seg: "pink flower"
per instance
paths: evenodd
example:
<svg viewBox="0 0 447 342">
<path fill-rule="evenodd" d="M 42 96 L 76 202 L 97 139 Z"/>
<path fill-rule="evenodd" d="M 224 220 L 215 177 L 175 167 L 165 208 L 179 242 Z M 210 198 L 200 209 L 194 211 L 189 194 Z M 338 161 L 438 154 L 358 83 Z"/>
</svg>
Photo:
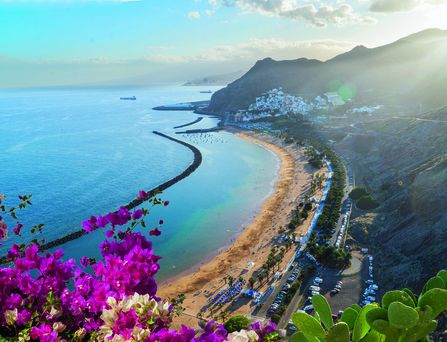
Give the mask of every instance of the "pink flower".
<svg viewBox="0 0 447 342">
<path fill-rule="evenodd" d="M 85 220 L 82 225 L 84 230 L 90 233 L 91 232 L 95 229 L 95 225 L 97 220 L 96 217 L 92 216 L 91 216 L 90 220 Z"/>
<path fill-rule="evenodd" d="M 154 228 L 156 229 L 151 230 L 149 234 L 151 236 L 160 236 L 161 234 L 161 232 L 157 229 L 159 228 Z"/>
<path fill-rule="evenodd" d="M 14 228 L 13 231 L 15 235 L 20 235 L 18 236 L 22 235 L 19 233 L 21 233 L 21 229 L 23 226 L 23 225 L 19 223 L 17 226 L 17 227 Z"/>
<path fill-rule="evenodd" d="M 139 194 L 137 198 L 138 200 L 145 199 L 149 197 L 149 194 L 146 192 L 142 190 L 138 192 L 140 193 Z"/>
<path fill-rule="evenodd" d="M 103 228 L 110 222 L 107 219 L 107 217 L 104 217 L 100 215 L 97 218 L 96 222 L 96 226 L 99 228 Z"/>
<path fill-rule="evenodd" d="M 136 209 L 138 210 L 134 210 L 134 212 L 132 214 L 132 219 L 135 220 L 139 220 L 143 215 L 143 211 L 140 209 Z"/>
</svg>

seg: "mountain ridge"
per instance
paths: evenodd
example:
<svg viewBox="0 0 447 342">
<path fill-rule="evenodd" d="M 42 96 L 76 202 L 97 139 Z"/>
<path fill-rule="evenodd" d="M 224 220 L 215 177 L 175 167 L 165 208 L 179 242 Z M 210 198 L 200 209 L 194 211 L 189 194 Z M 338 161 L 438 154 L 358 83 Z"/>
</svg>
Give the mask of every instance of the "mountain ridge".
<svg viewBox="0 0 447 342">
<path fill-rule="evenodd" d="M 314 97 L 330 90 L 328 85 L 335 80 L 351 85 L 355 88 L 360 99 L 369 100 L 373 97 L 386 96 L 393 93 L 399 93 L 406 99 L 410 99 L 422 89 L 429 87 L 432 80 L 430 75 L 445 76 L 442 86 L 447 86 L 447 71 L 443 71 L 443 61 L 447 59 L 447 30 L 433 29 L 427 29 L 399 39 L 389 44 L 373 48 L 368 48 L 360 45 L 325 62 L 313 59 L 300 58 L 292 60 L 276 61 L 271 58 L 267 58 L 257 61 L 251 69 L 240 78 L 231 83 L 213 95 L 210 104 L 210 111 L 221 113 L 245 108 L 264 92 L 273 88 L 283 87 L 286 92 L 296 95 Z M 431 109 L 447 103 L 433 97 L 424 99 Z M 366 96 L 367 91 L 370 95 Z"/>
</svg>

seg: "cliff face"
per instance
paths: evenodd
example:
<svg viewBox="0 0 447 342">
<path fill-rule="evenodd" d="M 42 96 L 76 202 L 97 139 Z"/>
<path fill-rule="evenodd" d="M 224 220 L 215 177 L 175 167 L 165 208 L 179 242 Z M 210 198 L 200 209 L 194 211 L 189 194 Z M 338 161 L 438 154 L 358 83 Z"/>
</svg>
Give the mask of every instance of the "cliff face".
<svg viewBox="0 0 447 342">
<path fill-rule="evenodd" d="M 419 289 L 428 277 L 446 266 L 447 242 L 447 107 L 422 116 L 394 118 L 367 124 L 368 132 L 363 135 L 347 135 L 336 147 L 344 154 L 349 155 L 354 162 L 358 181 L 368 186 L 381 203 L 381 207 L 373 214 L 357 213 L 352 230 L 355 238 L 371 246 L 373 252 L 377 257 L 379 278 L 384 287 L 389 289 L 395 286 L 410 286 Z"/>
<path fill-rule="evenodd" d="M 365 101 L 381 99 L 393 101 L 395 96 L 400 100 L 422 102 L 430 106 L 439 106 L 443 104 L 443 94 L 440 89 L 447 86 L 447 70 L 444 63 L 447 58 L 447 31 L 433 29 L 420 32 L 397 41 L 391 44 L 372 49 L 359 46 L 350 51 L 325 62 L 315 60 L 301 59 L 289 61 L 275 61 L 269 58 L 257 62 L 245 75 L 214 94 L 211 100 L 210 109 L 215 112 L 222 112 L 246 108 L 258 96 L 264 92 L 273 88 L 283 87 L 286 92 L 307 97 L 314 97 L 332 89 L 330 85 L 335 82 L 349 85 L 357 93 L 357 98 Z"/>
</svg>

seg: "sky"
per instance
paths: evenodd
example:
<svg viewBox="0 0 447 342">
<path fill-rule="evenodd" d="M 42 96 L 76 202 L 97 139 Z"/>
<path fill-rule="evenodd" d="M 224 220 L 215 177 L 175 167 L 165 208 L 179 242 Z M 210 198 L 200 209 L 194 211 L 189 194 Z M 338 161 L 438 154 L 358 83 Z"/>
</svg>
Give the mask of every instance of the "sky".
<svg viewBox="0 0 447 342">
<path fill-rule="evenodd" d="M 249 69 L 259 59 L 270 57 L 277 59 L 315 58 L 325 60 L 359 45 L 373 47 L 389 43 L 409 34 L 433 27 L 447 29 L 447 0 L 0 0 L 0 88 L 70 85 L 133 84 L 154 84 L 176 82 Z"/>
</svg>

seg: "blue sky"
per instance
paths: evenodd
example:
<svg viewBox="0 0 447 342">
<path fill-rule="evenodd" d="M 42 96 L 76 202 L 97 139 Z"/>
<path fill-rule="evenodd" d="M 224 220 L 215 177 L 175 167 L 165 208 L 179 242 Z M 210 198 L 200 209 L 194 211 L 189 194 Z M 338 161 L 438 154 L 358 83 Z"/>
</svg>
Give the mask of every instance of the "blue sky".
<svg viewBox="0 0 447 342">
<path fill-rule="evenodd" d="M 390 42 L 408 34 L 430 27 L 447 28 L 447 1 L 441 0 L 183 0 L 96 0 L 0 0 L 0 74 L 0 87 L 39 85 L 76 84 L 102 82 L 144 82 L 144 76 L 154 81 L 172 81 L 215 73 L 246 69 L 258 59 L 270 56 L 277 59 L 290 59 L 302 57 L 326 59 L 360 44 L 372 47 Z"/>
</svg>

